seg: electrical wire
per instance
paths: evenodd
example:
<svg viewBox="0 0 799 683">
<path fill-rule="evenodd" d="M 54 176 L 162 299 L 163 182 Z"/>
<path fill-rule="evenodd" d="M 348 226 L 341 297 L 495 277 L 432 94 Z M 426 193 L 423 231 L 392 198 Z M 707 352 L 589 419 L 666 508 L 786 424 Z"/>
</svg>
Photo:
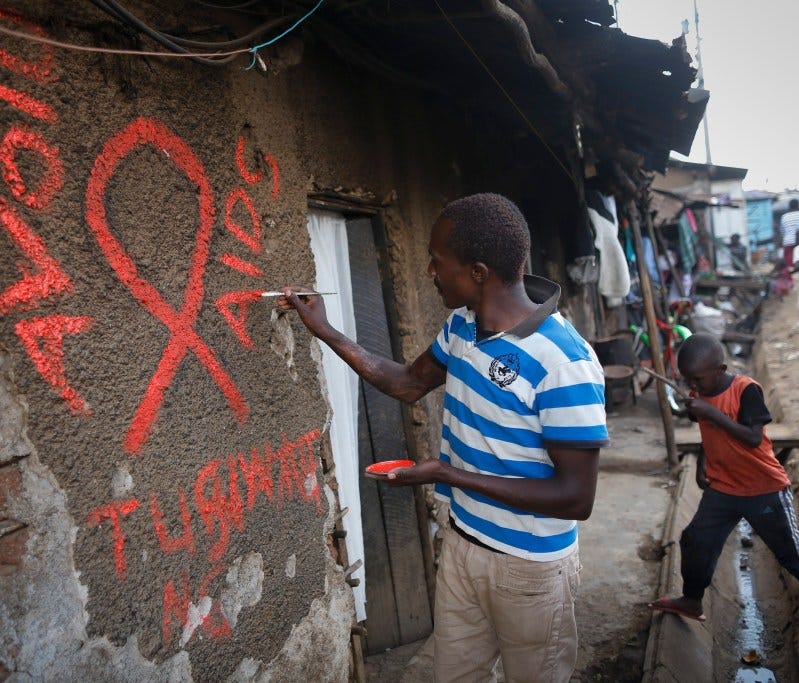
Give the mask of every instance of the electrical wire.
<svg viewBox="0 0 799 683">
<path fill-rule="evenodd" d="M 152 28 L 142 20 L 130 12 L 115 0 L 91 0 L 92 3 L 102 10 L 141 31 L 157 42 L 175 52 L 188 53 L 188 49 L 160 31 Z M 269 40 L 253 47 L 248 50 L 252 55 L 252 60 L 246 70 L 252 69 L 258 60 L 264 66 L 257 52 L 262 48 L 274 44 L 295 29 L 312 15 L 322 4 L 325 0 L 318 0 L 315 6 L 298 19 L 288 28 Z M 205 65 L 220 66 L 234 60 L 236 55 L 213 59 L 192 56 L 192 60 Z"/>
<path fill-rule="evenodd" d="M 319 0 L 311 10 L 294 22 L 290 27 L 268 41 L 252 47 L 245 47 L 229 50 L 218 50 L 206 52 L 194 52 L 172 40 L 173 37 L 155 30 L 130 13 L 113 0 L 89 0 L 100 9 L 116 19 L 140 29 L 155 40 L 171 50 L 170 52 L 111 48 L 78 44 L 55 40 L 46 37 L 12 29 L 0 25 L 0 34 L 71 50 L 82 52 L 166 58 L 188 58 L 203 64 L 216 66 L 226 64 L 237 56 L 249 53 L 253 55 L 253 61 L 248 69 L 252 67 L 258 57 L 257 52 L 262 48 L 273 44 L 287 35 L 314 13 L 325 0 Z M 249 34 L 238 39 L 216 43 L 183 40 L 200 48 L 220 46 L 236 43 L 245 42 L 274 25 L 289 20 L 288 17 L 263 23 Z"/>
<path fill-rule="evenodd" d="M 259 58 L 258 51 L 262 48 L 272 45 L 290 33 L 306 20 L 323 4 L 324 0 L 318 0 L 314 7 L 279 34 L 267 41 L 249 48 L 201 53 L 190 51 L 185 47 L 170 39 L 167 35 L 153 29 L 125 9 L 114 0 L 90 0 L 100 9 L 120 20 L 139 29 L 158 42 L 173 51 L 163 52 L 96 47 L 68 43 L 0 26 L 0 33 L 11 36 L 58 47 L 78 51 L 111 54 L 175 58 L 188 58 L 203 64 L 217 66 L 227 64 L 240 54 L 252 53 L 252 60 L 246 70 L 251 70 Z M 576 180 L 571 173 L 513 98 L 448 16 L 437 0 L 433 0 L 443 17 L 512 105 L 526 124 L 574 184 Z M 190 40 L 200 46 L 213 44 Z M 242 38 L 250 38 L 255 31 Z M 226 41 L 230 43 L 238 41 Z"/>
<path fill-rule="evenodd" d="M 84 52 L 139 56 L 174 58 L 217 57 L 245 54 L 249 52 L 250 48 L 244 48 L 228 51 L 202 53 L 188 52 L 175 53 L 171 52 L 109 48 L 71 43 L 51 39 L 41 36 L 15 30 L 0 26 L 0 33 L 14 37 L 65 49 Z"/>
<path fill-rule="evenodd" d="M 522 110 L 520 106 L 508 92 L 502 84 L 455 25 L 446 13 L 437 0 L 433 0 L 443 17 L 494 82 L 518 113 L 522 119 L 543 145 L 576 187 L 577 183 L 573 175 Z"/>
<path fill-rule="evenodd" d="M 259 0 L 248 0 L 245 2 L 235 5 L 227 5 L 200 0 L 192 0 L 197 4 L 214 9 L 231 10 L 240 10 L 256 4 Z"/>
<path fill-rule="evenodd" d="M 158 30 L 157 34 L 182 47 L 199 49 L 204 51 L 230 49 L 247 45 L 251 45 L 255 38 L 278 26 L 291 20 L 293 16 L 288 16 L 269 20 L 260 24 L 254 29 L 245 35 L 234 39 L 222 41 L 204 41 L 189 39 Z M 108 0 L 89 0 L 95 5 L 124 22 L 129 24 L 129 18 L 134 16 L 116 2 Z M 136 28 L 142 28 L 138 24 L 134 24 Z M 124 10 L 128 16 L 122 12 L 119 10 Z M 151 32 L 156 30 L 148 28 Z M 142 21 L 142 25 L 147 26 Z"/>
<path fill-rule="evenodd" d="M 91 0 L 92 4 L 114 17 L 144 33 L 157 42 L 175 52 L 180 53 L 189 53 L 188 49 L 175 43 L 158 31 L 152 28 L 143 21 L 131 13 L 114 0 Z M 211 66 L 220 66 L 226 64 L 235 59 L 235 55 L 218 58 L 208 58 L 191 55 L 192 61 Z"/>
<path fill-rule="evenodd" d="M 237 38 L 225 41 L 202 41 L 185 38 L 164 32 L 162 34 L 176 43 L 183 46 L 206 50 L 233 48 L 245 45 L 250 44 L 255 37 L 263 34 L 273 28 L 290 20 L 292 17 L 280 17 L 261 24 L 252 31 L 245 35 Z"/>
<path fill-rule="evenodd" d="M 262 48 L 273 44 L 295 29 L 315 12 L 323 4 L 324 0 L 318 0 L 315 6 L 299 19 L 290 27 L 275 37 L 259 45 L 250 48 L 250 51 L 253 55 L 252 62 L 247 68 L 247 70 L 252 69 L 255 64 L 258 57 L 258 50 Z"/>
</svg>

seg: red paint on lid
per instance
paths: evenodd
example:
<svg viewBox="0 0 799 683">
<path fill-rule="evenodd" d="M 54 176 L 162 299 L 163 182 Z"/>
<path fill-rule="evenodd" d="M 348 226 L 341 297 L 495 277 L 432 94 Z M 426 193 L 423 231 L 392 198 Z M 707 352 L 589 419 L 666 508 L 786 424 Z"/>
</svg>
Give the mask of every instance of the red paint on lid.
<svg viewBox="0 0 799 683">
<path fill-rule="evenodd" d="M 371 464 L 364 469 L 365 473 L 374 474 L 386 474 L 394 469 L 401 468 L 411 467 L 415 465 L 414 461 L 410 460 L 390 460 Z"/>
</svg>

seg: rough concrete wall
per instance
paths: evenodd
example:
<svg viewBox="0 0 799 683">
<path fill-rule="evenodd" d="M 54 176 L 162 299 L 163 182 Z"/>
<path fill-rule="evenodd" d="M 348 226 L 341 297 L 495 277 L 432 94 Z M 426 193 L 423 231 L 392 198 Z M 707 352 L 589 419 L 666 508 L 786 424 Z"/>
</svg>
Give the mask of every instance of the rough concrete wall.
<svg viewBox="0 0 799 683">
<path fill-rule="evenodd" d="M 344 194 L 369 192 L 383 207 L 382 216 L 388 239 L 388 253 L 399 320 L 399 338 L 402 358 L 409 363 L 428 347 L 448 314 L 427 273 L 429 230 L 444 204 L 467 192 L 459 167 L 465 155 L 482 153 L 469 144 L 469 131 L 455 114 L 440 108 L 421 95 L 376 82 L 323 59 L 312 68 L 297 68 L 291 82 L 297 128 L 298 156 L 313 160 L 312 190 L 336 190 Z M 443 392 L 437 390 L 408 408 L 413 429 L 408 446 L 412 456 L 422 459 L 439 455 Z M 433 516 L 444 515 L 434 501 L 431 490 L 427 498 Z M 331 83 L 340 93 L 331 98 Z"/>
<path fill-rule="evenodd" d="M 267 95 L 263 79 L 240 68 L 214 70 L 189 63 L 70 52 L 3 38 L 2 55 L 0 238 L 0 333 L 2 341 L 2 537 L 0 541 L 0 661 L 13 680 L 317 680 L 347 680 L 352 598 L 326 544 L 334 510 L 319 459 L 328 407 L 320 391 L 310 340 L 293 319 L 276 316 L 256 293 L 292 281 L 311 281 L 313 267 L 305 224 L 308 166 L 298 161 L 284 75 L 272 74 Z M 54 3 L 4 3 L 0 18 L 8 26 L 83 44 L 125 44 L 124 30 L 88 4 L 64 14 Z"/>
</svg>

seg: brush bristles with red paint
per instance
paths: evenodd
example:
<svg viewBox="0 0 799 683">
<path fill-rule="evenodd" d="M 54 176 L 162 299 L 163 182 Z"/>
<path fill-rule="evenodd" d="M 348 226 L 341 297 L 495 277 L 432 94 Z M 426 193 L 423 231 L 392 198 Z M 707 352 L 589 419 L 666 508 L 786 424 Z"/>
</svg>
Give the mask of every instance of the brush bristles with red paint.
<svg viewBox="0 0 799 683">
<path fill-rule="evenodd" d="M 337 294 L 334 292 L 293 292 L 299 296 L 313 296 L 332 295 Z M 281 291 L 266 291 L 261 293 L 261 297 L 274 297 L 285 296 L 285 293 Z"/>
</svg>

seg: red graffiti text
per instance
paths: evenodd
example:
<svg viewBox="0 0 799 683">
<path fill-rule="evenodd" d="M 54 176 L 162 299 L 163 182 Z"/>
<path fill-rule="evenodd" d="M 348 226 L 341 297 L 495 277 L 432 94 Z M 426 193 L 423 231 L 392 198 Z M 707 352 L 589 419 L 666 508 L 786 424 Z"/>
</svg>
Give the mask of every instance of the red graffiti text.
<svg viewBox="0 0 799 683">
<path fill-rule="evenodd" d="M 194 507 L 201 523 L 207 545 L 206 555 L 209 562 L 214 564 L 222 560 L 228 550 L 232 533 L 245 531 L 247 512 L 254 510 L 260 499 L 281 508 L 287 501 L 302 501 L 314 504 L 318 514 L 322 512 L 321 493 L 317 477 L 317 459 L 312 445 L 321 437 L 321 431 L 313 430 L 290 442 L 284 437 L 276 450 L 268 443 L 251 449 L 248 455 L 238 453 L 209 461 L 197 473 L 192 487 Z M 192 525 L 193 517 L 183 488 L 177 487 L 175 496 L 180 511 L 179 534 L 172 534 L 156 493 L 149 494 L 149 508 L 155 536 L 162 551 L 167 554 L 183 551 L 194 556 L 197 545 L 196 530 Z M 140 508 L 139 498 L 103 504 L 88 514 L 89 527 L 96 527 L 104 518 L 111 521 L 113 561 L 118 577 L 123 581 L 127 575 L 126 537 L 122 524 L 122 517 Z"/>
</svg>

